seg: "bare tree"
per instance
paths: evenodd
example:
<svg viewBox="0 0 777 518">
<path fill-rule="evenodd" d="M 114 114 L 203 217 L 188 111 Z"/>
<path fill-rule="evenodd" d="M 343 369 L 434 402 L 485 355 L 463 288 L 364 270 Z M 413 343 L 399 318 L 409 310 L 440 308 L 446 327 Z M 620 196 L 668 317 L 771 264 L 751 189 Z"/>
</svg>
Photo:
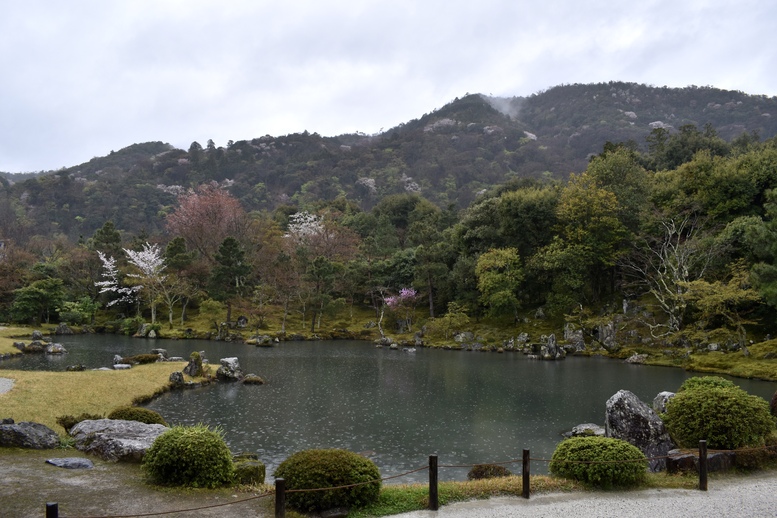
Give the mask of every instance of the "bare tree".
<svg viewBox="0 0 777 518">
<path fill-rule="evenodd" d="M 621 262 L 622 266 L 636 276 L 638 284 L 647 288 L 667 318 L 666 324 L 645 322 L 651 329 L 651 335 L 656 338 L 676 332 L 682 328 L 684 314 L 687 306 L 686 293 L 688 289 L 687 283 L 702 278 L 716 251 L 716 247 L 702 240 L 703 223 L 695 213 L 683 216 L 669 217 L 659 221 L 660 235 L 644 237 L 632 253 Z"/>
</svg>

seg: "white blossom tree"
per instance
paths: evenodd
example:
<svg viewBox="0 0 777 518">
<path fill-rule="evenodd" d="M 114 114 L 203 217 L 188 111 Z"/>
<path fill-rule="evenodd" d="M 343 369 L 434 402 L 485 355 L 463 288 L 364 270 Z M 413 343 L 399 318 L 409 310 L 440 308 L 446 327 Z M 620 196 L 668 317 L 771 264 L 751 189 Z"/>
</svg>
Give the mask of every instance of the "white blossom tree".
<svg viewBox="0 0 777 518">
<path fill-rule="evenodd" d="M 128 258 L 128 262 L 135 267 L 138 273 L 129 273 L 126 277 L 136 279 L 138 283 L 138 289 L 146 295 L 151 311 L 151 320 L 152 324 L 156 323 L 156 310 L 158 301 L 167 294 L 171 294 L 170 286 L 166 285 L 167 275 L 163 273 L 165 267 L 165 263 L 162 251 L 156 243 L 152 245 L 147 242 L 143 246 L 142 250 L 138 251 L 123 249 Z"/>
<path fill-rule="evenodd" d="M 95 286 L 99 288 L 99 293 L 113 293 L 118 296 L 107 304 L 108 307 L 125 302 L 132 303 L 137 300 L 137 293 L 142 288 L 138 286 L 122 286 L 119 277 L 119 271 L 116 265 L 116 260 L 111 256 L 107 256 L 98 250 L 98 255 L 103 265 L 103 271 L 102 276 L 104 280 L 95 282 Z"/>
</svg>

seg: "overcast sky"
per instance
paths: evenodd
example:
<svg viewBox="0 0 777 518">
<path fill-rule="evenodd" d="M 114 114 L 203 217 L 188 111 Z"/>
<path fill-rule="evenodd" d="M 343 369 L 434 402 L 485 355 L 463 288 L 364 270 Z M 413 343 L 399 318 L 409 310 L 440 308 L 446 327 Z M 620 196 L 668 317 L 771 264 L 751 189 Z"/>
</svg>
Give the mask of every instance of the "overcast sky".
<svg viewBox="0 0 777 518">
<path fill-rule="evenodd" d="M 419 117 L 469 92 L 523 97 L 562 83 L 586 83 L 616 80 L 675 87 L 707 85 L 754 94 L 777 95 L 777 2 L 770 0 L 534 0 L 394 0 L 388 1 L 202 0 L 49 0 L 4 0 L 0 14 L 0 171 L 19 172 L 56 169 L 78 164 L 138 142 L 163 141 L 186 149 L 195 139 L 204 146 L 209 138 L 220 146 L 235 140 L 308 131 L 330 136 L 358 131 L 370 134 Z"/>
</svg>

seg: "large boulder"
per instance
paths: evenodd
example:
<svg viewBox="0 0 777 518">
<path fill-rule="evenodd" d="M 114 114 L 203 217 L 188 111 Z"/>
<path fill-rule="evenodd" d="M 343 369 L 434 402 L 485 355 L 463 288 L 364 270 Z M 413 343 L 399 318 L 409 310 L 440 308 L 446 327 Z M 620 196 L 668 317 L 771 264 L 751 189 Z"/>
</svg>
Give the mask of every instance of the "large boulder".
<svg viewBox="0 0 777 518">
<path fill-rule="evenodd" d="M 654 399 L 652 405 L 653 410 L 658 414 L 666 413 L 666 407 L 668 402 L 675 396 L 675 392 L 661 391 Z"/>
<path fill-rule="evenodd" d="M 224 381 L 238 381 L 244 378 L 245 374 L 240 367 L 239 362 L 237 357 L 232 357 L 228 358 L 223 358 L 219 360 L 221 365 L 216 372 L 217 379 Z"/>
<path fill-rule="evenodd" d="M 12 447 L 32 449 L 51 449 L 58 448 L 60 444 L 59 436 L 53 430 L 42 424 L 31 422 L 19 422 L 21 423 L 0 424 L 0 447 Z"/>
<path fill-rule="evenodd" d="M 70 430 L 70 434 L 74 439 L 74 445 L 78 450 L 93 454 L 107 461 L 140 462 L 157 437 L 169 429 L 161 424 L 147 424 L 134 421 L 103 419 L 81 421 Z"/>
<path fill-rule="evenodd" d="M 607 434 L 605 428 L 599 425 L 591 423 L 585 423 L 573 427 L 571 431 L 561 434 L 565 437 L 578 437 L 599 436 L 603 437 Z"/>
<path fill-rule="evenodd" d="M 56 328 L 54 332 L 55 335 L 72 335 L 75 333 L 74 332 L 66 323 L 62 322 Z"/>
<path fill-rule="evenodd" d="M 631 392 L 621 389 L 606 402 L 605 424 L 606 436 L 624 440 L 640 449 L 649 459 L 664 456 L 675 447 L 662 421 L 654 411 L 648 405 L 641 401 Z M 662 458 L 649 461 L 650 471 L 660 471 L 666 469 L 666 460 Z"/>
</svg>

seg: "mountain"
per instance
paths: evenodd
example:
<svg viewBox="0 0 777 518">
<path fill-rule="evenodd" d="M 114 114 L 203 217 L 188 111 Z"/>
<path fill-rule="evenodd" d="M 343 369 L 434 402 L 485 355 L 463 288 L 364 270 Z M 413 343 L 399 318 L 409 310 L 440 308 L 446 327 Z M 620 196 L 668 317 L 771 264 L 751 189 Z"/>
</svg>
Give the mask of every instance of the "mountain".
<svg viewBox="0 0 777 518">
<path fill-rule="evenodd" d="M 239 199 L 247 210 L 273 210 L 283 205 L 305 206 L 343 196 L 367 210 L 387 195 L 416 191 L 441 206 L 467 207 L 481 191 L 513 179 L 549 177 L 564 179 L 572 172 L 583 171 L 591 155 L 601 152 L 604 143 L 632 141 L 636 148 L 646 149 L 645 138 L 657 127 L 671 132 L 689 124 L 702 128 L 709 123 L 721 137 L 729 140 L 748 132 L 766 140 L 777 135 L 777 99 L 708 87 L 669 88 L 617 82 L 612 83 L 561 85 L 527 97 L 497 98 L 473 94 L 456 99 L 440 109 L 376 135 L 352 134 L 329 137 L 305 133 L 230 142 L 224 148 L 194 143 L 185 151 L 161 142 L 136 144 L 77 166 L 22 179 L 9 174 L 0 179 L 0 226 L 20 239 L 34 235 L 89 236 L 107 220 L 112 219 L 118 228 L 134 234 L 160 232 L 177 193 L 202 182 L 217 181 Z"/>
</svg>

